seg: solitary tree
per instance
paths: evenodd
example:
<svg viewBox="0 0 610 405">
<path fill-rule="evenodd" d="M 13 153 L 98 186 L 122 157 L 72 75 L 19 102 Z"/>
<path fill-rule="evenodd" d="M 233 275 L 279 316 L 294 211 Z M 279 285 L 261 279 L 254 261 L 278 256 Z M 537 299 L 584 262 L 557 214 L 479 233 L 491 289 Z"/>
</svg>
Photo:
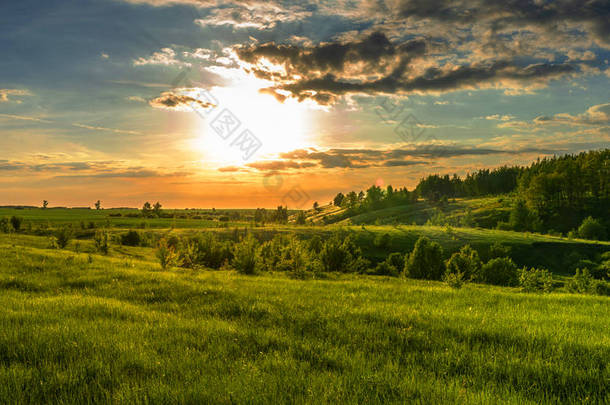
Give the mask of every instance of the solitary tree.
<svg viewBox="0 0 610 405">
<path fill-rule="evenodd" d="M 313 209 L 317 211 L 319 209 L 319 205 L 317 201 L 313 203 Z"/>
<path fill-rule="evenodd" d="M 43 207 L 41 208 L 46 209 L 48 206 L 48 201 L 46 200 L 43 201 Z"/>
<path fill-rule="evenodd" d="M 97 201 L 95 204 L 96 211 L 97 210 L 101 210 L 101 202 L 102 201 L 98 200 Z"/>
<path fill-rule="evenodd" d="M 143 205 L 142 209 L 142 213 L 144 217 L 149 217 L 152 211 L 152 207 L 150 203 L 148 202 L 147 202 Z"/>
<path fill-rule="evenodd" d="M 161 211 L 162 205 L 161 206 L 160 202 L 156 202 L 153 207 L 153 213 L 158 217 L 162 216 L 161 215 Z"/>
</svg>

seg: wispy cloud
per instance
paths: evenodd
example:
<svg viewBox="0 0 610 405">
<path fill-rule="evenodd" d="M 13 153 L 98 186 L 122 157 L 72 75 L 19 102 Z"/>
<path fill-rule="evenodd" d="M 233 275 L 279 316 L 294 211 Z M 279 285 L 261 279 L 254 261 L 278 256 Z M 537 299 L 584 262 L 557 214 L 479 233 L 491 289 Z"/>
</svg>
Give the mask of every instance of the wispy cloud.
<svg viewBox="0 0 610 405">
<path fill-rule="evenodd" d="M 100 131 L 104 131 L 116 133 L 120 134 L 141 135 L 142 135 L 142 132 L 130 130 L 126 130 L 96 126 L 89 125 L 77 123 L 75 123 L 71 124 L 75 127 L 81 128 L 89 130 Z"/>
<path fill-rule="evenodd" d="M 36 117 L 28 116 L 17 115 L 0 113 L 0 119 L 8 119 L 21 120 L 38 122 L 45 123 L 51 123 L 52 121 Z"/>
</svg>

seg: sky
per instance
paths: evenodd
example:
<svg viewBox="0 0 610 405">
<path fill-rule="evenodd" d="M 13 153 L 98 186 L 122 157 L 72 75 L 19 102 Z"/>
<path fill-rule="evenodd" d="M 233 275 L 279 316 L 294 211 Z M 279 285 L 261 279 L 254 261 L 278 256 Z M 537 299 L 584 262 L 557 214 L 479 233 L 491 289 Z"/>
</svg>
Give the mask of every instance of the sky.
<svg viewBox="0 0 610 405">
<path fill-rule="evenodd" d="M 610 147 L 610 0 L 539 0 L 342 0 L 292 1 L 270 0 L 19 0 L 0 4 L 0 205 L 41 205 L 44 199 L 52 206 L 91 206 L 99 199 L 104 207 L 141 207 L 145 201 L 159 201 L 167 208 L 242 208 L 269 207 L 310 208 L 314 201 L 327 204 L 338 191 L 364 190 L 373 184 L 413 188 L 422 177 L 432 173 L 464 175 L 480 168 L 526 164 L 538 158 Z"/>
</svg>

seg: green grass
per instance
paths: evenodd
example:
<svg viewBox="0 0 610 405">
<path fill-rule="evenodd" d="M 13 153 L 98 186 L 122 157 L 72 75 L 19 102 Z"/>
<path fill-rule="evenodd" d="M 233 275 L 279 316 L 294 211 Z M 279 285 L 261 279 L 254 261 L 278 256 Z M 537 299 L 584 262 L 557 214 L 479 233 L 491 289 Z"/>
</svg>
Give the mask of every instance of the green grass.
<svg viewBox="0 0 610 405">
<path fill-rule="evenodd" d="M 610 399 L 610 371 L 609 298 L 554 293 L 549 295 L 524 294 L 512 289 L 470 285 L 455 291 L 441 283 L 372 277 L 349 276 L 328 280 L 296 281 L 274 273 L 249 278 L 229 271 L 160 270 L 149 249 L 113 251 L 111 257 L 45 249 L 46 238 L 0 236 L 0 404 L 55 403 L 356 403 L 608 403 Z M 137 253 L 142 259 L 124 255 Z"/>
</svg>

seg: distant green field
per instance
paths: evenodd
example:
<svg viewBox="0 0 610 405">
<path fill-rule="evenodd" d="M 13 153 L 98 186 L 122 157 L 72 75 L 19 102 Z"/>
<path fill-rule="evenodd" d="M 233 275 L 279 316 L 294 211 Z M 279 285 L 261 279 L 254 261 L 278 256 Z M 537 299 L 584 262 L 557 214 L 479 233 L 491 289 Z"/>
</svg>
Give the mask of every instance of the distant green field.
<svg viewBox="0 0 610 405">
<path fill-rule="evenodd" d="M 325 239 L 339 230 L 350 230 L 366 257 L 374 263 L 385 259 L 388 254 L 394 252 L 406 253 L 412 250 L 415 243 L 420 236 L 426 236 L 442 245 L 447 257 L 465 244 L 470 244 L 485 258 L 490 246 L 498 242 L 510 248 L 513 260 L 520 266 L 544 267 L 557 274 L 566 275 L 574 271 L 568 267 L 569 257 L 576 255 L 586 259 L 594 259 L 602 253 L 610 250 L 610 242 L 601 242 L 491 229 L 404 225 L 350 225 L 350 222 L 327 225 L 300 225 L 256 224 L 244 219 L 222 222 L 217 219 L 233 211 L 239 212 L 241 218 L 251 218 L 253 210 L 224 210 L 213 213 L 209 210 L 169 210 L 164 212 L 173 218 L 131 218 L 126 215 L 138 214 L 136 210 L 39 209 L 0 209 L 0 218 L 16 215 L 24 219 L 25 234 L 50 234 L 53 229 L 69 224 L 75 227 L 79 246 L 93 252 L 91 240 L 96 229 L 89 229 L 90 223 L 108 230 L 111 234 L 120 235 L 130 229 L 161 234 L 192 234 L 204 231 L 212 231 L 231 239 L 236 232 L 242 234 L 246 231 L 253 232 L 259 239 L 269 240 L 277 233 L 294 233 L 305 239 L 318 235 Z M 386 233 L 391 236 L 388 246 L 381 247 L 375 246 L 375 238 Z M 477 199 L 468 202 L 488 206 L 498 199 Z M 138 257 L 144 257 L 142 252 Z"/>
</svg>

